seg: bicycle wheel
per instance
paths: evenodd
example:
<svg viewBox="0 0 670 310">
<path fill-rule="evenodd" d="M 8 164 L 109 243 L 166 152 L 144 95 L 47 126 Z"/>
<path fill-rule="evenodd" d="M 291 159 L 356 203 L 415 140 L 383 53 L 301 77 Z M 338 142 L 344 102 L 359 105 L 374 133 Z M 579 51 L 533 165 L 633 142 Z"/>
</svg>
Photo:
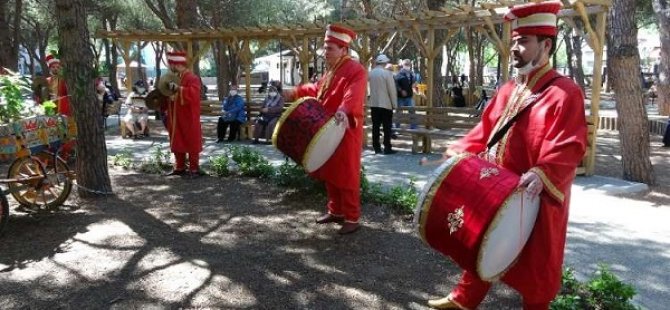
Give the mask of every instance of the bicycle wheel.
<svg viewBox="0 0 670 310">
<path fill-rule="evenodd" d="M 7 200 L 5 194 L 0 192 L 0 236 L 2 236 L 3 232 L 4 229 L 8 221 L 9 217 L 9 205 Z"/>
<path fill-rule="evenodd" d="M 20 158 L 14 161 L 9 169 L 8 178 L 17 179 L 17 182 L 8 183 L 12 195 L 22 206 L 44 206 L 49 208 L 62 205 L 68 197 L 72 188 L 72 182 L 69 176 L 69 169 L 65 161 L 59 157 L 55 157 L 51 154 L 43 152 L 33 156 Z"/>
</svg>

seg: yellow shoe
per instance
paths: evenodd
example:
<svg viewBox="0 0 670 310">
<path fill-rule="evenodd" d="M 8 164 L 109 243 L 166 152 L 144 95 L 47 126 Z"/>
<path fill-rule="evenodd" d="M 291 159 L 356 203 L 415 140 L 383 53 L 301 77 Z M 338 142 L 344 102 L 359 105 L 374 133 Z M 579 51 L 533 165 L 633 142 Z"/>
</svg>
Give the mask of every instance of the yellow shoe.
<svg viewBox="0 0 670 310">
<path fill-rule="evenodd" d="M 436 309 L 464 309 L 466 308 L 461 308 L 458 304 L 453 301 L 452 301 L 450 296 L 445 297 L 440 299 L 428 300 L 428 305 L 433 308 Z"/>
</svg>

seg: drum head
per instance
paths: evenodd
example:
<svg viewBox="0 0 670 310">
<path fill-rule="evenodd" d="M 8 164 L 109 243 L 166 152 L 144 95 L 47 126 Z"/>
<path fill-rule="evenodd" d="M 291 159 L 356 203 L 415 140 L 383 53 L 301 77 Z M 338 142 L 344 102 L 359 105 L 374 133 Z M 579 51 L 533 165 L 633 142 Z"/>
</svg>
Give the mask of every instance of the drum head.
<svg viewBox="0 0 670 310">
<path fill-rule="evenodd" d="M 531 199 L 522 191 L 517 191 L 508 197 L 492 221 L 484 236 L 478 256 L 477 270 L 480 278 L 486 281 L 492 281 L 496 280 L 504 274 L 511 266 L 520 254 L 532 231 L 536 220 L 539 209 L 539 198 Z"/>
<path fill-rule="evenodd" d="M 310 142 L 304 156 L 302 165 L 307 172 L 313 172 L 320 168 L 333 154 L 339 145 L 344 135 L 346 128 L 342 125 L 337 125 L 333 116 L 318 132 L 317 132 Z"/>
</svg>

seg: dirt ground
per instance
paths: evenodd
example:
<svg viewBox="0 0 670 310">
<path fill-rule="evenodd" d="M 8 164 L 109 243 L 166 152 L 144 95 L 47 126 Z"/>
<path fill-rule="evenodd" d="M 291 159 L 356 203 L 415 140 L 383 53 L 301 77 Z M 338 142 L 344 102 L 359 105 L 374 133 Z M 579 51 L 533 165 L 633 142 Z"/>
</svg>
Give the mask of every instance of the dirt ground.
<svg viewBox="0 0 670 310">
<path fill-rule="evenodd" d="M 459 272 L 456 266 L 421 243 L 409 217 L 392 213 L 388 208 L 372 205 L 363 206 L 363 228 L 353 235 L 341 236 L 336 234 L 337 225 L 316 225 L 313 220 L 324 211 L 325 198 L 275 187 L 262 180 L 238 177 L 223 178 L 203 177 L 194 180 L 145 174 L 113 168 L 110 172 L 116 195 L 95 201 L 79 200 L 75 192 L 59 211 L 34 215 L 13 211 L 9 225 L 0 241 L 0 309 L 124 309 L 147 308 L 152 309 L 209 308 L 236 309 L 425 309 L 425 299 L 446 295 L 458 279 Z M 658 184 L 651 192 L 637 195 L 636 199 L 650 200 L 665 206 L 670 205 L 670 149 L 660 147 L 660 138 L 654 137 L 652 152 Z M 597 175 L 621 176 L 617 134 L 604 132 L 599 135 Z M 520 307 L 519 297 L 505 286 L 497 285 L 480 309 L 515 309 Z"/>
</svg>

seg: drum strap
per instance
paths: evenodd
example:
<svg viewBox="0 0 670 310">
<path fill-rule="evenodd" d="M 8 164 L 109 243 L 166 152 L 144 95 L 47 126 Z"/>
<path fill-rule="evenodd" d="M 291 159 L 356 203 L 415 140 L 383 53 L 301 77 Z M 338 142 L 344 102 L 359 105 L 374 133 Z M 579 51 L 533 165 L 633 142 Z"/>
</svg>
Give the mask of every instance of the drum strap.
<svg viewBox="0 0 670 310">
<path fill-rule="evenodd" d="M 492 138 L 487 144 L 487 149 L 491 149 L 507 132 L 515 122 L 523 113 L 525 111 L 537 101 L 538 95 L 542 93 L 547 88 L 557 79 L 563 77 L 560 75 L 551 79 L 540 88 L 537 92 L 531 96 L 535 98 L 520 109 L 514 116 L 497 131 L 495 133 Z"/>
</svg>

